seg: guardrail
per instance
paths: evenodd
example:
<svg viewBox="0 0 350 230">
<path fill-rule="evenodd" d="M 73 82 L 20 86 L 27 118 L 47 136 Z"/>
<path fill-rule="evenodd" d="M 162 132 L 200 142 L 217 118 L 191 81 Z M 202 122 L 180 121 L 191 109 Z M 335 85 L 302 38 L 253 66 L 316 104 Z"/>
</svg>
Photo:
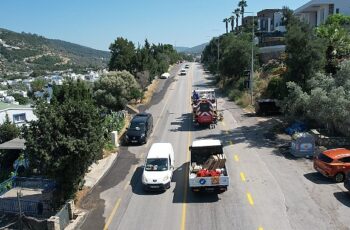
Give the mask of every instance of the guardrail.
<svg viewBox="0 0 350 230">
<path fill-rule="evenodd" d="M 12 177 L 6 180 L 1 183 L 0 184 L 0 196 L 2 195 L 14 187 L 14 182 L 13 184 L 14 178 L 15 177 Z"/>
</svg>

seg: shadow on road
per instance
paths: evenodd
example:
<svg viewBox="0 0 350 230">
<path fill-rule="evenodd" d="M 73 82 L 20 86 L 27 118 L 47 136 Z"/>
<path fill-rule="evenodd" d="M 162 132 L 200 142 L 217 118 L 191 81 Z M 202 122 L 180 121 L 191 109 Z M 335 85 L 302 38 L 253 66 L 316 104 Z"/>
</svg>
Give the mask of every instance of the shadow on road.
<svg viewBox="0 0 350 230">
<path fill-rule="evenodd" d="M 311 181 L 312 182 L 318 184 L 334 184 L 335 182 L 330 178 L 328 178 L 324 176 L 320 173 L 316 172 L 312 172 L 310 173 L 304 174 L 304 177 Z"/>
<path fill-rule="evenodd" d="M 101 193 L 112 188 L 116 186 L 123 181 L 124 181 L 130 170 L 132 166 L 138 164 L 139 160 L 136 158 L 135 154 L 129 152 L 127 148 L 121 147 L 118 155 L 116 159 L 113 164 L 107 172 L 93 188 L 88 195 L 83 198 L 81 202 L 81 208 L 88 210 L 90 210 L 88 216 L 80 229 L 102 229 L 105 223 L 105 218 L 104 214 L 105 210 L 105 200 L 101 198 Z"/>
<path fill-rule="evenodd" d="M 145 191 L 143 187 L 142 181 L 141 179 L 143 171 L 143 166 L 139 166 L 135 171 L 131 179 L 130 183 L 132 190 L 133 193 L 139 195 L 158 195 L 163 193 L 166 191 Z"/>
<path fill-rule="evenodd" d="M 218 194 L 214 193 L 196 193 L 192 192 L 188 186 L 188 180 L 187 175 L 189 164 L 187 161 L 174 171 L 173 177 L 173 181 L 176 182 L 174 187 L 172 188 L 174 194 L 173 199 L 173 203 L 211 203 L 219 201 L 219 197 Z M 186 195 L 185 197 L 185 193 L 186 191 Z"/>
<path fill-rule="evenodd" d="M 344 205 L 348 207 L 350 207 L 350 196 L 349 192 L 336 192 L 333 194 L 336 199 Z"/>
</svg>

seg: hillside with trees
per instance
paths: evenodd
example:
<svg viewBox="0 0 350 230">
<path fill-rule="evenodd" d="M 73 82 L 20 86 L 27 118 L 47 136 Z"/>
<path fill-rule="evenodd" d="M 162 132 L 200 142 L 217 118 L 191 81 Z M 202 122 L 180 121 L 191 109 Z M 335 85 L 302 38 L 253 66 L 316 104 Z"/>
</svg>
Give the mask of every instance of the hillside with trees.
<svg viewBox="0 0 350 230">
<path fill-rule="evenodd" d="M 18 33 L 8 30 L 0 28 L 0 77 L 5 77 L 16 72 L 27 72 L 34 71 L 38 72 L 70 69 L 93 68 L 105 68 L 110 56 L 109 52 L 97 50 L 83 46 L 55 39 L 49 39 L 35 34 L 27 33 Z"/>
</svg>

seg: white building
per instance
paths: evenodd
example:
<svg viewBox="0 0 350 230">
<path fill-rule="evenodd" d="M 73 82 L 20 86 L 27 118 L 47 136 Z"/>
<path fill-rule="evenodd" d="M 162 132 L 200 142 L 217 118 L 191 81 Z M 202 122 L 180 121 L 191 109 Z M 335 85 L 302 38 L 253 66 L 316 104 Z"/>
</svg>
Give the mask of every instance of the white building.
<svg viewBox="0 0 350 230">
<path fill-rule="evenodd" d="M 6 118 L 6 113 L 8 116 L 10 121 L 15 124 L 19 126 L 25 124 L 30 121 L 38 119 L 37 118 L 33 112 L 33 108 L 27 105 L 26 106 L 22 105 L 17 105 L 4 103 L 0 102 L 0 125 L 1 123 L 2 125 Z"/>
<path fill-rule="evenodd" d="M 275 31 L 286 32 L 286 28 L 283 24 L 283 12 L 281 11 L 277 12 L 275 12 L 274 15 L 274 29 Z"/>
<path fill-rule="evenodd" d="M 46 97 L 47 102 L 50 103 L 51 97 L 52 99 L 53 91 L 52 85 L 49 84 L 44 87 L 43 91 L 38 91 L 34 92 L 34 96 L 38 98 L 42 98 Z"/>
<path fill-rule="evenodd" d="M 348 0 L 312 0 L 300 7 L 295 10 L 294 13 L 297 16 L 302 20 L 306 21 L 308 23 L 312 26 L 318 26 L 324 23 L 328 17 L 329 15 L 336 14 L 350 15 L 350 1 Z"/>
<path fill-rule="evenodd" d="M 63 77 L 62 77 L 58 75 L 55 75 L 51 76 L 51 82 L 56 85 L 63 85 Z"/>
</svg>

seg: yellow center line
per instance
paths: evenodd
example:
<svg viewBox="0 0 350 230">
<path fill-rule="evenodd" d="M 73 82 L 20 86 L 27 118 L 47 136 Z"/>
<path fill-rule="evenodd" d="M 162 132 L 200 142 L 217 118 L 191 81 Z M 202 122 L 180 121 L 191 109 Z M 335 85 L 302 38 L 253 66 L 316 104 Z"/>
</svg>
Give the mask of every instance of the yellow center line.
<svg viewBox="0 0 350 230">
<path fill-rule="evenodd" d="M 240 172 L 240 176 L 242 181 L 245 182 L 246 180 L 245 176 L 243 172 Z"/>
<path fill-rule="evenodd" d="M 234 155 L 234 159 L 237 163 L 239 160 L 239 159 L 238 155 Z"/>
<path fill-rule="evenodd" d="M 182 209 L 181 226 L 181 230 L 185 230 L 186 228 L 186 221 L 187 203 L 188 184 L 188 167 L 186 167 L 186 168 L 184 171 L 184 183 L 185 181 L 184 188 L 183 202 Z M 189 162 L 190 158 L 190 152 L 188 148 L 187 147 L 186 162 Z M 190 146 L 191 138 L 191 131 L 189 131 L 188 136 L 188 142 L 187 146 Z M 192 75 L 190 76 L 187 81 L 188 83 L 187 87 L 190 87 L 191 85 L 189 80 L 191 79 Z M 190 91 L 192 90 L 188 89 L 188 93 L 192 92 Z M 189 105 L 190 109 L 192 109 L 190 103 Z M 193 123 L 189 124 L 192 125 L 192 124 Z M 190 97 L 189 95 L 188 98 Z"/>
<path fill-rule="evenodd" d="M 130 184 L 130 181 L 127 181 L 124 187 L 124 190 L 126 190 Z"/>
<path fill-rule="evenodd" d="M 111 214 L 108 219 L 103 229 L 103 230 L 107 230 L 110 224 L 111 223 L 114 216 L 120 204 L 121 200 L 121 198 L 119 198 L 116 202 L 113 209 Z"/>
<path fill-rule="evenodd" d="M 247 197 L 249 204 L 253 206 L 254 205 L 254 201 L 250 193 L 248 191 L 247 196 Z"/>
<path fill-rule="evenodd" d="M 264 230 L 263 227 L 259 227 L 258 230 Z"/>
</svg>

